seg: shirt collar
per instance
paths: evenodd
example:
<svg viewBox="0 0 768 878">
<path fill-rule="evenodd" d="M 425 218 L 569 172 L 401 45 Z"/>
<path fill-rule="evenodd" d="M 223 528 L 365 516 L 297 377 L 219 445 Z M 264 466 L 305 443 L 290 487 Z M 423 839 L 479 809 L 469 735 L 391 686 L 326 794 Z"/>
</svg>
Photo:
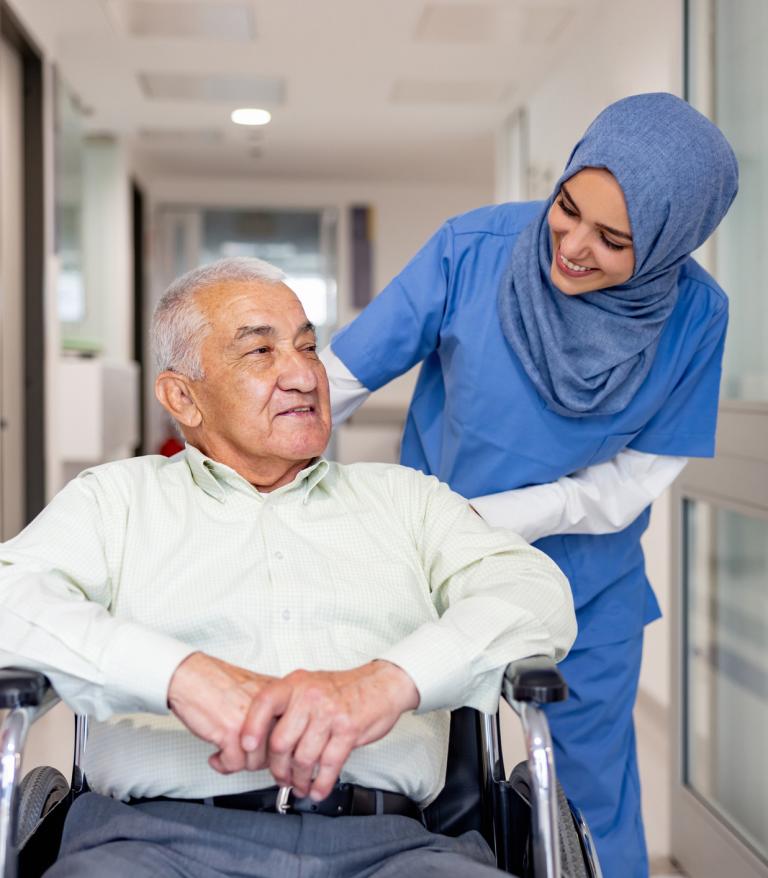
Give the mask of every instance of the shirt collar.
<svg viewBox="0 0 768 878">
<path fill-rule="evenodd" d="M 301 494 L 303 502 L 307 502 L 312 491 L 325 476 L 329 468 L 328 462 L 323 457 L 318 457 L 296 475 L 293 481 L 269 493 L 260 492 L 235 470 L 228 466 L 212 459 L 187 442 L 184 453 L 194 481 L 205 493 L 222 503 L 226 501 L 228 488 L 265 500 L 269 497 L 297 493 Z"/>
</svg>

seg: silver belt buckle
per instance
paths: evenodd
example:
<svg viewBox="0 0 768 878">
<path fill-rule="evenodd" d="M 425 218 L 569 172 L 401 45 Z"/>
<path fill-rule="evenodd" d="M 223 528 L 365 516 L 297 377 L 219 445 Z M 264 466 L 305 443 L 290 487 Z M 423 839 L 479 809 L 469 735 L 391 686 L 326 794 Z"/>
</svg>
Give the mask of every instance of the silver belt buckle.
<svg viewBox="0 0 768 878">
<path fill-rule="evenodd" d="M 290 803 L 289 799 L 293 789 L 293 786 L 281 786 L 278 791 L 276 802 L 276 812 L 283 815 L 287 814 L 290 809 Z"/>
</svg>

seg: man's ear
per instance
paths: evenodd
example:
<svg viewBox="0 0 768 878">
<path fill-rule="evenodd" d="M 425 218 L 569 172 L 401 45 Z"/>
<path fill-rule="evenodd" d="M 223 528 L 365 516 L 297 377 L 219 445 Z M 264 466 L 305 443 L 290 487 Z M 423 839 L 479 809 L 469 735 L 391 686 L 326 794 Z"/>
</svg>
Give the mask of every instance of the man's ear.
<svg viewBox="0 0 768 878">
<path fill-rule="evenodd" d="M 155 395 L 159 402 L 180 425 L 192 428 L 199 426 L 202 421 L 202 413 L 198 407 L 190 386 L 189 380 L 176 372 L 164 371 L 158 375 L 155 381 Z"/>
</svg>

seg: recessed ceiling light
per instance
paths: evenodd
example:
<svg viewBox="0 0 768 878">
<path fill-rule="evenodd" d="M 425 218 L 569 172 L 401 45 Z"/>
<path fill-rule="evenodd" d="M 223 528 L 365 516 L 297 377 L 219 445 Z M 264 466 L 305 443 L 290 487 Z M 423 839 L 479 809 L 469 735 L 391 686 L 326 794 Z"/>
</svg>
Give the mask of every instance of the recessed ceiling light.
<svg viewBox="0 0 768 878">
<path fill-rule="evenodd" d="M 265 125 L 271 121 L 271 114 L 267 110 L 254 108 L 241 108 L 233 111 L 231 115 L 231 119 L 235 124 L 253 126 Z"/>
</svg>

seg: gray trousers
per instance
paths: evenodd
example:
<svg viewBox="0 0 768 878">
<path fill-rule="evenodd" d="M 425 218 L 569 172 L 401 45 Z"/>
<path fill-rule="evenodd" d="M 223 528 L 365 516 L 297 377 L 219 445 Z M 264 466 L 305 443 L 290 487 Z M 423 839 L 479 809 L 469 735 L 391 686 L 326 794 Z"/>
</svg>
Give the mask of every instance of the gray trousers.
<svg viewBox="0 0 768 878">
<path fill-rule="evenodd" d="M 157 876 L 184 876 L 190 878 L 246 878 L 408 878 L 412 876 L 444 876 L 448 878 L 495 878 L 503 874 L 495 868 L 493 854 L 479 834 L 472 831 L 456 839 L 431 833 L 414 819 L 395 815 L 332 818 L 316 815 L 258 813 L 171 802 L 153 802 L 130 806 L 92 792 L 77 798 L 67 815 L 59 860 L 46 873 L 46 878 L 145 878 Z"/>
</svg>

